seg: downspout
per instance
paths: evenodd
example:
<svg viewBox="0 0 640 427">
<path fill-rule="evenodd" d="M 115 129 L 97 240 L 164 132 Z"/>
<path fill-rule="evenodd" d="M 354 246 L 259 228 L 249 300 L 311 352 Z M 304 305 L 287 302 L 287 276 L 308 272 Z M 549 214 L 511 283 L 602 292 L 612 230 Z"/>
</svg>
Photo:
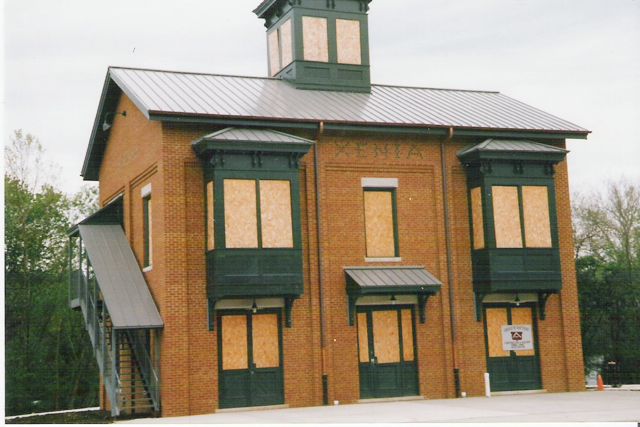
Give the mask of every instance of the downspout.
<svg viewBox="0 0 640 427">
<path fill-rule="evenodd" d="M 445 145 L 452 140 L 454 133 L 454 128 L 450 126 L 446 138 L 441 141 L 440 146 L 441 167 L 442 177 L 442 187 L 444 214 L 445 238 L 447 265 L 447 271 L 449 295 L 450 323 L 451 335 L 452 359 L 454 370 L 454 384 L 456 397 L 461 397 L 460 372 L 457 362 L 456 351 L 456 343 L 457 339 L 456 334 L 457 325 L 456 323 L 455 308 L 454 275 L 452 263 L 451 231 L 450 216 L 448 200 L 448 175 Z"/>
<path fill-rule="evenodd" d="M 315 196 L 317 243 L 318 274 L 319 296 L 319 305 L 321 352 L 322 383 L 323 397 L 323 404 L 328 406 L 328 376 L 326 372 L 326 319 L 324 313 L 324 271 L 323 254 L 321 249 L 322 229 L 322 216 L 320 194 L 319 152 L 318 145 L 320 139 L 324 133 L 324 122 L 320 121 L 318 125 L 318 131 L 314 148 L 314 174 Z"/>
</svg>

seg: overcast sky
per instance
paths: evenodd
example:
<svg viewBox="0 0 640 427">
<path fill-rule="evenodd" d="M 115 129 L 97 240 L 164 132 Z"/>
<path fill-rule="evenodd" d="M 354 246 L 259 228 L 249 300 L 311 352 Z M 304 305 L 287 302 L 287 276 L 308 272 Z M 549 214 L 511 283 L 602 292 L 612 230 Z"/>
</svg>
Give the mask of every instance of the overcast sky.
<svg viewBox="0 0 640 427">
<path fill-rule="evenodd" d="M 588 140 L 569 140 L 570 177 L 573 190 L 587 191 L 623 176 L 640 182 L 640 0 L 373 0 L 369 14 L 372 82 L 377 83 L 467 89 L 496 90 L 593 131 Z M 263 76 L 267 74 L 265 27 L 251 12 L 260 0 L 162 0 L 146 1 L 124 0 L 4 0 L 5 69 L 4 132 L 6 142 L 13 129 L 20 128 L 39 137 L 51 160 L 63 168 L 58 183 L 68 192 L 76 191 L 83 182 L 79 175 L 108 65 L 113 65 L 228 74 Z"/>
</svg>

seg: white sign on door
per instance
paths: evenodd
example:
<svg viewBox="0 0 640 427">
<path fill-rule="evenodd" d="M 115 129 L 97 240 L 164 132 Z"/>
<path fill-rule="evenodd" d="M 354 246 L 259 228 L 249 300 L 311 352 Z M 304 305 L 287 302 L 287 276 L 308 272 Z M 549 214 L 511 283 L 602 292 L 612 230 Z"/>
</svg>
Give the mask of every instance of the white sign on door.
<svg viewBox="0 0 640 427">
<path fill-rule="evenodd" d="M 503 350 L 507 351 L 528 350 L 533 350 L 532 325 L 504 325 L 501 327 L 502 333 Z"/>
</svg>

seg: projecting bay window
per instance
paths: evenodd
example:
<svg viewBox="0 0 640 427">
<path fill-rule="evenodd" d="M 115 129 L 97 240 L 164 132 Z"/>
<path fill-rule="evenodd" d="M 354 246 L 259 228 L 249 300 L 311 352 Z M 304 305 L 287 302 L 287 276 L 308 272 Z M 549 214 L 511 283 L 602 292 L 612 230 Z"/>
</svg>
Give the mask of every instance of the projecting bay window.
<svg viewBox="0 0 640 427">
<path fill-rule="evenodd" d="M 152 248 L 152 208 L 151 185 L 149 184 L 142 188 L 141 193 L 143 206 L 143 271 L 147 271 L 151 270 L 152 266 L 153 251 Z"/>
<path fill-rule="evenodd" d="M 253 248 L 293 248 L 293 236 L 290 181 L 284 180 L 263 180 L 225 179 L 223 187 L 224 195 L 224 215 L 225 245 L 226 249 Z"/>
<path fill-rule="evenodd" d="M 492 186 L 493 211 L 496 248 L 551 248 L 552 244 L 548 193 L 547 186 Z"/>
<path fill-rule="evenodd" d="M 399 260 L 399 250 L 397 220 L 396 195 L 397 179 L 363 178 L 364 217 L 365 227 L 366 257 L 368 261 L 392 261 Z M 393 185 L 381 187 L 368 186 L 370 185 L 384 184 L 389 182 Z"/>
</svg>

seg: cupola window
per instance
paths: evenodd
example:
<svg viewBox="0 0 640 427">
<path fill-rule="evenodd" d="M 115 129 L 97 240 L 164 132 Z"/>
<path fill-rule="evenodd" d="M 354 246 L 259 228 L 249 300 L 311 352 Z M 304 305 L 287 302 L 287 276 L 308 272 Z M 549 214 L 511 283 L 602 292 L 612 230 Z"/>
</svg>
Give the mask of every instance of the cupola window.
<svg viewBox="0 0 640 427">
<path fill-rule="evenodd" d="M 302 16 L 303 32 L 303 38 L 304 60 L 310 61 L 325 62 L 329 62 L 327 19 L 320 17 Z"/>
<path fill-rule="evenodd" d="M 361 52 L 360 27 L 360 21 L 356 20 L 336 19 L 337 58 L 339 63 L 346 64 L 360 65 L 362 63 Z"/>
</svg>

